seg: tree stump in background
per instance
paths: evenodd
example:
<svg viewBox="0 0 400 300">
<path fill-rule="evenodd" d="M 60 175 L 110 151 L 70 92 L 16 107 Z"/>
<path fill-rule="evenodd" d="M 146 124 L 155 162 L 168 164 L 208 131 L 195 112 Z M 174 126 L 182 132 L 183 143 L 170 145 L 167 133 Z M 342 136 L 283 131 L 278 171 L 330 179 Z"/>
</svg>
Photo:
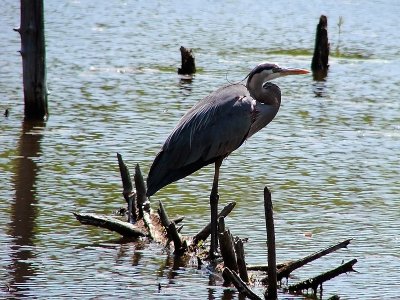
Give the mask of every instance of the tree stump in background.
<svg viewBox="0 0 400 300">
<path fill-rule="evenodd" d="M 43 4 L 43 0 L 21 0 L 21 19 L 20 28 L 14 30 L 20 33 L 21 39 L 21 48 L 20 52 L 22 57 L 23 67 L 23 76 L 24 98 L 25 106 L 24 111 L 26 119 L 39 119 L 43 120 L 48 114 L 47 98 L 47 94 L 45 54 L 44 16 Z"/>
<path fill-rule="evenodd" d="M 326 77 L 329 66 L 328 61 L 330 44 L 329 46 L 327 27 L 327 16 L 321 15 L 319 22 L 317 26 L 314 52 L 312 60 L 311 68 L 313 72 L 314 79 L 322 79 Z"/>
<path fill-rule="evenodd" d="M 178 74 L 183 75 L 191 75 L 195 73 L 196 72 L 195 61 L 194 55 L 192 49 L 181 46 L 180 49 L 181 55 L 181 59 L 182 63 L 181 64 L 181 68 L 178 68 Z"/>
</svg>

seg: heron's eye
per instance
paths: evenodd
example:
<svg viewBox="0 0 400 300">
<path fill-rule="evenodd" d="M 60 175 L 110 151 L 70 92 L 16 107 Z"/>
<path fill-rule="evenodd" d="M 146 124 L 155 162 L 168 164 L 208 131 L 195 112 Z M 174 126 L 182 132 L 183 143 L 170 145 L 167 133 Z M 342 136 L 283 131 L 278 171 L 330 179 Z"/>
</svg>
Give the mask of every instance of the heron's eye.
<svg viewBox="0 0 400 300">
<path fill-rule="evenodd" d="M 281 68 L 279 67 L 273 67 L 272 70 L 273 73 L 277 73 L 281 71 Z"/>
</svg>

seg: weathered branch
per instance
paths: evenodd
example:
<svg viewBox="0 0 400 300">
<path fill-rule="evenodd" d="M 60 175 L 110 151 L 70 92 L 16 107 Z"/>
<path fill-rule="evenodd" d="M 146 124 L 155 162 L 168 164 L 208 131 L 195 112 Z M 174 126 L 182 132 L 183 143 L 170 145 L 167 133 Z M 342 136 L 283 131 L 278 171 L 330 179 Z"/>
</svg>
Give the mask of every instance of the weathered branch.
<svg viewBox="0 0 400 300">
<path fill-rule="evenodd" d="M 249 279 L 246 265 L 245 258 L 243 242 L 240 238 L 236 237 L 235 239 L 235 243 L 234 243 L 236 255 L 237 263 L 240 277 L 245 283 L 249 282 Z"/>
<path fill-rule="evenodd" d="M 168 239 L 173 241 L 175 250 L 174 251 L 175 254 L 180 255 L 184 253 L 187 248 L 185 243 L 184 242 L 181 238 L 176 227 L 175 223 L 170 221 L 168 216 L 161 201 L 159 201 L 159 205 L 158 212 L 161 222 L 166 230 L 167 231 Z"/>
<path fill-rule="evenodd" d="M 164 228 L 168 228 L 168 227 L 171 222 L 165 210 L 162 202 L 160 201 L 159 200 L 159 205 L 158 212 L 161 222 L 164 227 Z"/>
<path fill-rule="evenodd" d="M 289 277 L 290 273 L 299 268 L 319 258 L 335 251 L 342 248 L 346 248 L 349 243 L 350 243 L 351 239 L 346 240 L 339 243 L 322 250 L 293 262 L 282 268 L 278 270 L 277 278 L 279 282 L 283 277 Z"/>
<path fill-rule="evenodd" d="M 123 186 L 123 191 L 122 193 L 125 199 L 128 204 L 128 222 L 131 223 L 133 218 L 134 223 L 137 219 L 136 206 L 136 195 L 133 189 L 130 173 L 126 165 L 123 161 L 121 154 L 117 153 L 117 156 L 119 167 L 121 177 Z"/>
<path fill-rule="evenodd" d="M 261 264 L 263 265 L 247 265 L 247 270 L 252 271 L 258 271 L 267 272 L 268 268 L 268 265 Z M 276 266 L 277 270 L 286 266 L 289 264 L 293 263 L 293 261 L 286 261 L 288 262 L 279 263 L 278 262 Z"/>
<path fill-rule="evenodd" d="M 192 244 L 196 246 L 199 241 L 203 240 L 203 241 L 207 239 L 211 232 L 211 222 L 210 222 L 198 233 L 193 237 L 193 240 Z M 218 215 L 218 219 L 221 217 L 225 217 L 232 211 L 236 204 L 236 202 L 231 202 L 224 207 Z"/>
<path fill-rule="evenodd" d="M 185 217 L 183 216 L 179 217 L 178 217 L 174 219 L 173 218 L 173 222 L 176 224 L 178 224 L 183 221 Z"/>
<path fill-rule="evenodd" d="M 143 222 L 145 226 L 148 231 L 148 235 L 150 239 L 157 241 L 159 240 L 157 238 L 158 234 L 158 233 L 156 229 L 153 225 L 151 219 L 151 217 L 149 213 L 144 213 L 143 216 Z"/>
<path fill-rule="evenodd" d="M 354 272 L 353 266 L 357 262 L 357 258 L 352 260 L 334 269 L 322 274 L 315 277 L 293 285 L 291 285 L 287 288 L 292 292 L 305 290 L 310 288 L 314 290 L 314 293 L 316 293 L 318 286 L 323 285 L 321 284 L 344 273 L 350 272 Z"/>
<path fill-rule="evenodd" d="M 269 267 L 267 272 L 268 274 L 268 285 L 266 293 L 266 298 L 271 299 L 277 299 L 277 277 L 276 260 L 275 239 L 275 235 L 273 213 L 273 209 L 271 197 L 271 194 L 267 186 L 265 186 L 264 191 L 264 200 L 265 214 L 267 237 L 268 259 L 268 265 Z"/>
<path fill-rule="evenodd" d="M 226 282 L 232 282 L 233 284 L 239 292 L 240 293 L 253 300 L 261 300 L 261 298 L 254 293 L 241 279 L 237 274 L 236 272 L 231 270 L 227 267 L 225 267 L 223 272 L 223 276 Z"/>
<path fill-rule="evenodd" d="M 73 213 L 76 218 L 81 224 L 90 225 L 107 229 L 118 233 L 125 237 L 142 237 L 146 236 L 146 233 L 136 227 L 135 225 L 125 222 L 113 217 L 90 213 L 83 214 L 74 212 Z"/>
<path fill-rule="evenodd" d="M 228 228 L 226 231 L 224 224 L 224 218 L 220 216 L 219 221 L 219 231 L 218 235 L 220 247 L 221 254 L 224 262 L 224 267 L 232 270 L 236 272 L 238 272 L 238 268 L 235 251 L 234 250 L 234 245 L 233 238 Z"/>
<path fill-rule="evenodd" d="M 139 218 L 143 218 L 143 210 L 145 210 L 148 212 L 150 211 L 150 207 L 147 203 L 146 191 L 146 187 L 141 171 L 139 164 L 136 164 L 135 169 L 134 181 L 135 183 L 137 199 L 137 205 L 139 212 Z"/>
</svg>

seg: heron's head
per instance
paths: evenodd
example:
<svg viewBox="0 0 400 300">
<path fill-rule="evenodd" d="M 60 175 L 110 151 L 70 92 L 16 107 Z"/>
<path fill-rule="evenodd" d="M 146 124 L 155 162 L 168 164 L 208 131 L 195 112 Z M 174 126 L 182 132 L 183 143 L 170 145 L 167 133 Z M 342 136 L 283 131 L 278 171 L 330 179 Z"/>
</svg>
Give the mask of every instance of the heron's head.
<svg viewBox="0 0 400 300">
<path fill-rule="evenodd" d="M 247 83 L 246 85 L 248 88 L 254 86 L 254 84 L 259 84 L 263 85 L 265 82 L 281 77 L 289 75 L 295 75 L 306 74 L 310 72 L 304 69 L 288 68 L 283 68 L 276 64 L 272 63 L 265 62 L 258 65 L 247 75 Z"/>
</svg>

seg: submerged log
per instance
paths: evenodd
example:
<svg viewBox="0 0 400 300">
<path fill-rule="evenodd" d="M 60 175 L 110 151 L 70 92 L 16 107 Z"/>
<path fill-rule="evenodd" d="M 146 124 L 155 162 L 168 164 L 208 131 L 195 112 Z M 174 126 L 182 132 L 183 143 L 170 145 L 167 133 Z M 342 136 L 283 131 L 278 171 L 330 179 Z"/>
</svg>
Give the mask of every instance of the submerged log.
<svg viewBox="0 0 400 300">
<path fill-rule="evenodd" d="M 327 24 L 327 17 L 323 15 L 320 16 L 319 24 L 317 25 L 315 43 L 314 52 L 311 65 L 312 72 L 313 70 L 314 79 L 321 80 L 326 77 L 329 66 L 328 62 L 329 56 L 330 47 L 328 39 Z"/>
<path fill-rule="evenodd" d="M 319 275 L 315 277 L 290 286 L 288 287 L 289 291 L 294 292 L 296 292 L 306 290 L 312 288 L 315 294 L 317 291 L 318 286 L 322 286 L 323 283 L 336 277 L 344 273 L 351 272 L 356 272 L 353 268 L 354 264 L 357 263 L 357 259 L 354 259 L 334 269 Z"/>
<path fill-rule="evenodd" d="M 183 75 L 191 75 L 195 73 L 196 72 L 195 61 L 194 55 L 192 49 L 181 46 L 180 48 L 181 56 L 181 68 L 178 68 L 178 74 Z"/>
<path fill-rule="evenodd" d="M 74 215 L 78 221 L 82 224 L 105 228 L 111 231 L 117 232 L 124 237 L 130 237 L 134 238 L 143 237 L 147 236 L 146 232 L 145 232 L 134 225 L 129 223 L 110 216 L 106 216 L 92 213 L 87 213 L 83 214 L 74 212 Z"/>
</svg>

